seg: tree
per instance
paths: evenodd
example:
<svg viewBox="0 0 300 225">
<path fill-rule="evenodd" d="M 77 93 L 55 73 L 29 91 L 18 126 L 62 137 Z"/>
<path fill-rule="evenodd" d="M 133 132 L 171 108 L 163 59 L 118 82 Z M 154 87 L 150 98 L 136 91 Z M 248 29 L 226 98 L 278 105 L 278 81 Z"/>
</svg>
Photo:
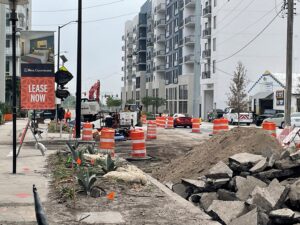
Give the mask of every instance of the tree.
<svg viewBox="0 0 300 225">
<path fill-rule="evenodd" d="M 107 106 L 110 107 L 117 107 L 121 106 L 122 102 L 121 99 L 115 99 L 111 97 L 108 97 L 106 101 Z"/>
<path fill-rule="evenodd" d="M 238 114 L 238 127 L 240 124 L 240 112 L 245 111 L 247 108 L 247 100 L 246 98 L 247 96 L 245 88 L 246 88 L 246 70 L 244 66 L 241 62 L 238 62 L 238 64 L 234 73 L 229 89 L 230 89 L 230 93 L 228 97 L 228 105 L 236 110 Z"/>
<path fill-rule="evenodd" d="M 155 112 L 158 113 L 158 109 L 159 107 L 164 105 L 166 104 L 166 100 L 162 98 L 157 97 L 153 97 L 152 101 L 154 106 L 155 106 Z"/>
<path fill-rule="evenodd" d="M 142 103 L 146 108 L 147 113 L 148 111 L 148 107 L 152 105 L 153 105 L 153 100 L 154 98 L 149 96 L 145 96 L 147 97 L 142 98 Z"/>
<path fill-rule="evenodd" d="M 130 99 L 126 101 L 126 104 L 135 104 L 135 100 L 134 99 Z"/>
<path fill-rule="evenodd" d="M 76 103 L 76 97 L 72 95 L 68 96 L 62 103 L 62 107 L 64 108 L 75 109 Z"/>
</svg>

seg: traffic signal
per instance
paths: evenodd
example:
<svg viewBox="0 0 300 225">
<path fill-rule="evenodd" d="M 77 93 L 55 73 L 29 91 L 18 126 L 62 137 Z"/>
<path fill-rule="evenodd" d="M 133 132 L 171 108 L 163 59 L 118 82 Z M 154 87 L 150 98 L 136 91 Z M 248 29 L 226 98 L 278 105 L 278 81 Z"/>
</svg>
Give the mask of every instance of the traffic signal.
<svg viewBox="0 0 300 225">
<path fill-rule="evenodd" d="M 56 97 L 61 99 L 62 100 L 63 100 L 69 96 L 70 96 L 70 94 L 66 87 L 64 87 L 67 83 L 73 79 L 73 75 L 65 68 L 63 67 L 55 73 L 55 81 L 57 84 Z"/>
</svg>

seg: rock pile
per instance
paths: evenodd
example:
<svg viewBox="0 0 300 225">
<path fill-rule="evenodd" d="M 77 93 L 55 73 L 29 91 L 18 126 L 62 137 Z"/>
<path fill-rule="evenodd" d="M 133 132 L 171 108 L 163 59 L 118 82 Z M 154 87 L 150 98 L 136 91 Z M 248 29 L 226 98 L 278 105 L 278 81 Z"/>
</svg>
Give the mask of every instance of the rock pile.
<svg viewBox="0 0 300 225">
<path fill-rule="evenodd" d="M 249 153 L 240 153 L 230 156 L 227 164 L 221 161 L 216 164 L 207 172 L 205 176 L 200 177 L 196 180 L 184 179 L 179 183 L 172 185 L 169 183 L 167 186 L 180 195 L 200 207 L 214 219 L 222 224 L 229 225 L 262 225 L 285 224 L 300 224 L 300 151 L 285 150 L 281 155 L 273 154 L 268 157 Z"/>
</svg>

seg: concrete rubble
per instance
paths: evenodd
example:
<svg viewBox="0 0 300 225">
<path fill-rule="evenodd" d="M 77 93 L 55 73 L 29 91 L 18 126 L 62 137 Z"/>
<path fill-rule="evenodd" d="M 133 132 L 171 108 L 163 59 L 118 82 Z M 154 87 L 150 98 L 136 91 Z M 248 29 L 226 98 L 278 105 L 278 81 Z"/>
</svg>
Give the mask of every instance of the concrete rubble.
<svg viewBox="0 0 300 225">
<path fill-rule="evenodd" d="M 299 151 L 293 151 L 287 150 L 280 155 L 269 154 L 269 157 L 246 153 L 239 153 L 229 157 L 227 165 L 224 161 L 220 161 L 209 170 L 205 176 L 199 177 L 198 180 L 182 179 L 182 183 L 181 190 L 176 192 L 180 192 L 183 197 L 199 207 L 207 213 L 215 220 L 222 224 L 229 225 L 260 225 L 293 224 L 300 224 L 300 158 L 298 157 Z"/>
</svg>

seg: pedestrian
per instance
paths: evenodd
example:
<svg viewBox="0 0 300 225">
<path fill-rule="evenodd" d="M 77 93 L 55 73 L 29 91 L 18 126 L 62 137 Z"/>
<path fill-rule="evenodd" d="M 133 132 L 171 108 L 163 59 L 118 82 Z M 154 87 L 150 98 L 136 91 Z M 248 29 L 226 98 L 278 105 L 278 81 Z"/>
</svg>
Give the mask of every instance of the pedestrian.
<svg viewBox="0 0 300 225">
<path fill-rule="evenodd" d="M 70 122 L 71 120 L 71 116 L 72 116 L 70 111 L 68 108 L 67 111 L 65 114 L 65 118 L 66 122 Z"/>
</svg>

